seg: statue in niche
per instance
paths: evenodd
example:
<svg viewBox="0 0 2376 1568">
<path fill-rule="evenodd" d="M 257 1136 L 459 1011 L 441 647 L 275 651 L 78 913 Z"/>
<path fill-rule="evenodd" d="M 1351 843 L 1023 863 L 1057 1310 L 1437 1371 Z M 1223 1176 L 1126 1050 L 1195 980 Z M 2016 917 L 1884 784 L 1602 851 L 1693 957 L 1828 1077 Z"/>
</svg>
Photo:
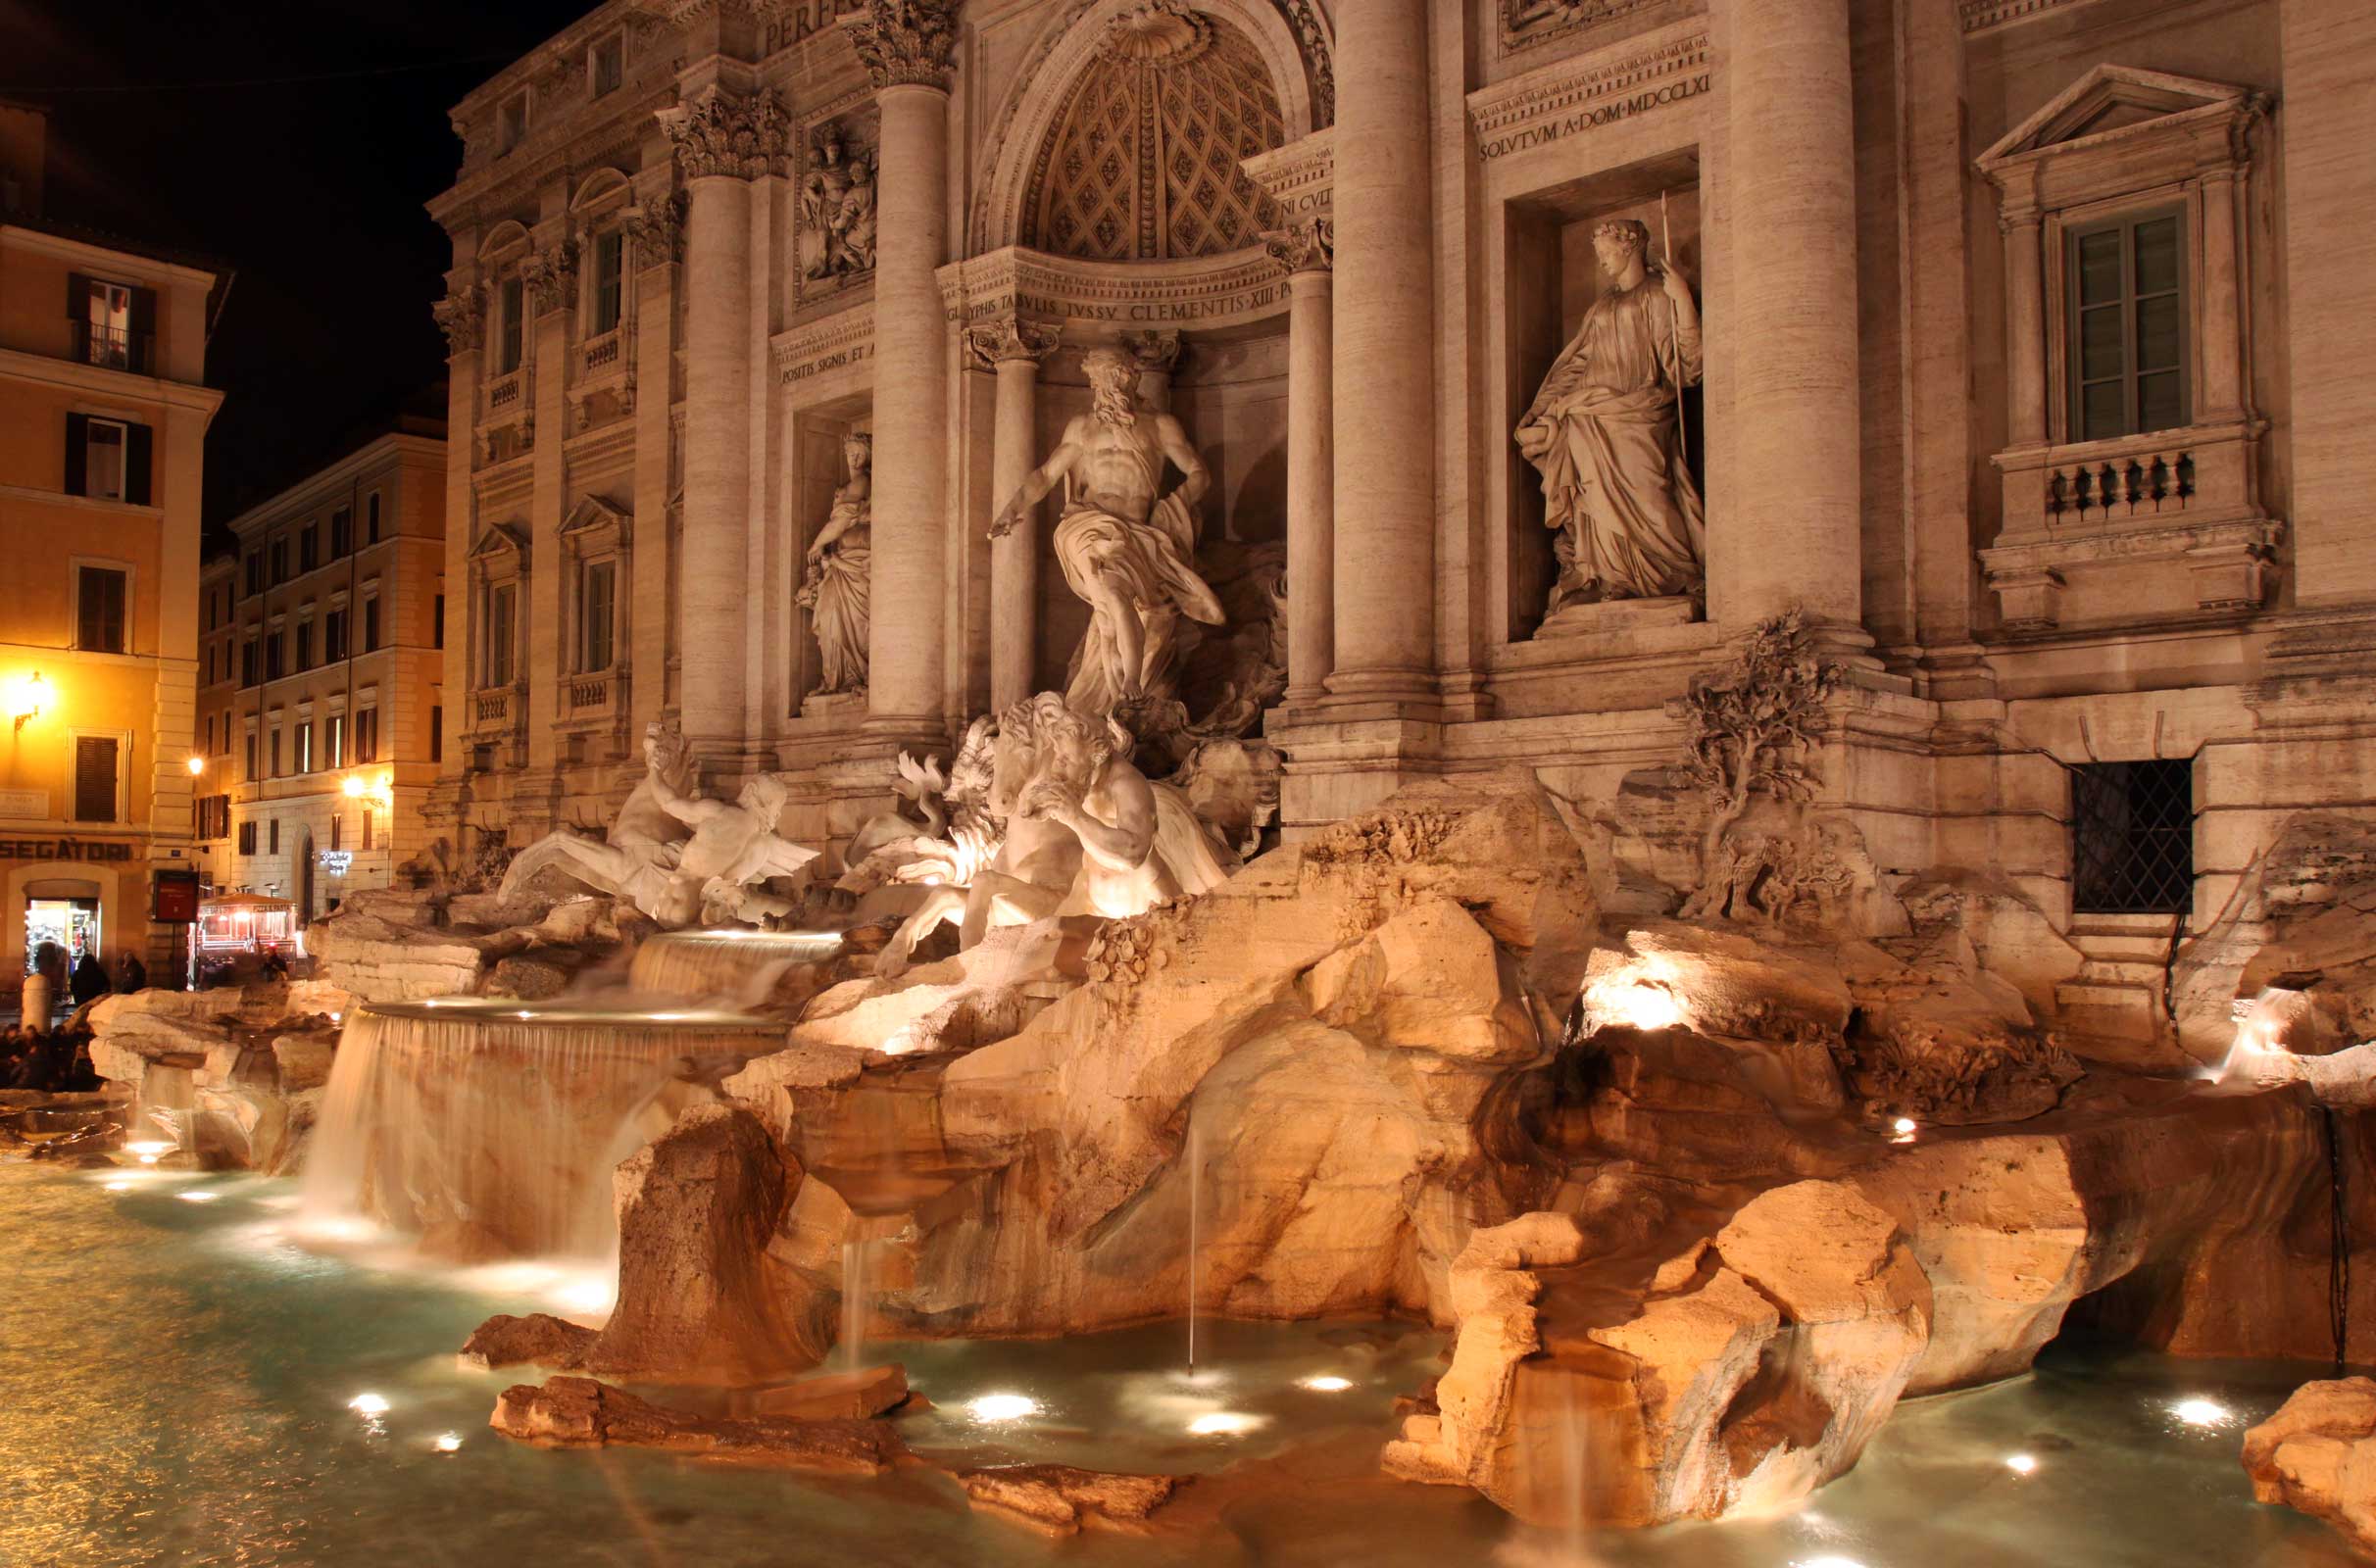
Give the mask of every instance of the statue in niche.
<svg viewBox="0 0 2376 1568">
<path fill-rule="evenodd" d="M 1083 714 L 1102 717 L 1122 709 L 1169 701 L 1177 686 L 1182 618 L 1216 626 L 1226 618 L 1217 597 L 1191 564 L 1196 543 L 1195 506 L 1211 484 L 1210 474 L 1175 417 L 1153 411 L 1137 396 L 1139 363 L 1118 348 L 1098 348 L 1083 359 L 1093 397 L 1093 412 L 1070 419 L 1059 448 L 1024 482 L 991 524 L 990 538 L 1001 538 L 1015 528 L 1022 513 L 1064 482 L 1066 503 L 1052 539 L 1069 588 L 1092 608 L 1092 619 L 1073 660 L 1064 699 Z M 1178 487 L 1158 497 L 1166 459 L 1182 473 Z"/>
<path fill-rule="evenodd" d="M 1114 719 L 1085 716 L 1066 697 L 1043 691 L 999 714 L 986 812 L 1004 825 L 997 858 L 963 887 L 940 885 L 901 926 L 877 959 L 877 976 L 896 979 L 918 942 L 948 920 L 960 921 L 961 945 L 971 946 L 990 928 L 1078 914 L 1121 919 L 1218 885 L 1231 871 L 1180 790 L 1151 781 L 1130 762 L 1131 738 Z"/>
<path fill-rule="evenodd" d="M 803 274 L 809 281 L 819 281 L 870 270 L 874 264 L 874 161 L 863 152 L 850 157 L 840 128 L 828 122 L 817 134 L 812 165 L 803 185 L 800 210 L 805 229 L 816 237 L 817 249 Z"/>
<path fill-rule="evenodd" d="M 666 928 L 728 919 L 757 923 L 792 915 L 794 905 L 757 886 L 770 877 L 797 875 L 817 853 L 781 838 L 774 829 L 790 794 L 782 779 L 765 773 L 749 782 L 733 804 L 697 795 L 689 754 L 674 724 L 654 723 L 646 731 L 647 776 L 630 796 L 603 841 L 558 829 L 513 858 L 499 889 L 506 898 L 517 895 L 534 873 L 553 866 L 598 892 L 626 900 Z"/>
<path fill-rule="evenodd" d="M 844 438 L 845 481 L 835 490 L 828 515 L 808 550 L 806 571 L 794 602 L 810 612 L 812 629 L 820 650 L 822 674 L 818 695 L 864 692 L 867 684 L 870 614 L 870 435 L 854 432 Z"/>
<path fill-rule="evenodd" d="M 1597 260 L 1612 287 L 1590 306 L 1578 330 L 1552 368 L 1514 435 L 1519 451 L 1539 468 L 1559 569 L 1547 606 L 1552 614 L 1573 604 L 1699 594 L 1705 590 L 1705 521 L 1702 498 L 1685 461 L 1678 417 L 1679 394 L 1702 376 L 1702 326 L 1689 287 L 1670 265 L 1649 268 L 1647 226 L 1632 219 L 1600 224 L 1593 239 Z"/>
</svg>

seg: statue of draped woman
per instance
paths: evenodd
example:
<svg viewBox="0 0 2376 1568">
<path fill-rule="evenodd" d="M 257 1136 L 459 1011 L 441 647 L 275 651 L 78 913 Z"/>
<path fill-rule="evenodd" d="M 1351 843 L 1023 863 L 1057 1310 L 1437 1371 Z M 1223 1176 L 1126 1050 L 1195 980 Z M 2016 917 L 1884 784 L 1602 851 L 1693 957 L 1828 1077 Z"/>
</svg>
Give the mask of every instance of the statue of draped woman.
<svg viewBox="0 0 2376 1568">
<path fill-rule="evenodd" d="M 817 694 L 861 693 L 867 686 L 870 611 L 870 436 L 855 432 L 844 441 L 845 482 L 835 491 L 829 514 L 808 550 L 806 574 L 795 603 L 810 611 L 812 628 L 821 653 L 822 678 Z"/>
<path fill-rule="evenodd" d="M 1702 379 L 1702 342 L 1699 317 L 1688 286 L 1669 265 L 1651 271 L 1647 263 L 1648 229 L 1634 220 L 1600 224 L 1593 244 L 1610 288 L 1590 306 L 1574 337 L 1558 358 L 1514 434 L 1519 450 L 1542 473 L 1547 527 L 1558 531 L 1559 575 L 1547 611 L 1605 601 L 1700 594 L 1705 582 L 1705 519 L 1702 498 L 1685 461 L 1677 413 L 1681 389 Z"/>
</svg>

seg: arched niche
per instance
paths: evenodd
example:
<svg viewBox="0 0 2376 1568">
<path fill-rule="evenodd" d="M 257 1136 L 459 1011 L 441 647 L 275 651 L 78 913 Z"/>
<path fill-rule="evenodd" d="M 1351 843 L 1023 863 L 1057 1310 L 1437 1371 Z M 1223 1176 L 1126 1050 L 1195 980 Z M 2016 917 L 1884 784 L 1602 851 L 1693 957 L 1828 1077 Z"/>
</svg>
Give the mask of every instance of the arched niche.
<svg viewBox="0 0 2376 1568">
<path fill-rule="evenodd" d="M 984 145 L 988 150 L 970 225 L 969 249 L 976 253 L 1023 243 L 1033 169 L 1059 119 L 1071 106 L 1080 74 L 1098 62 L 1110 28 L 1120 17 L 1151 11 L 1150 0 L 1078 0 L 1053 21 L 1005 93 Z M 1178 9 L 1199 13 L 1244 36 L 1264 65 L 1284 124 L 1283 144 L 1299 140 L 1316 127 L 1312 76 L 1325 74 L 1330 41 L 1322 32 L 1316 71 L 1308 72 L 1305 50 L 1280 9 L 1260 0 L 1179 0 Z M 1315 33 L 1325 28 L 1314 11 L 1304 8 Z"/>
</svg>

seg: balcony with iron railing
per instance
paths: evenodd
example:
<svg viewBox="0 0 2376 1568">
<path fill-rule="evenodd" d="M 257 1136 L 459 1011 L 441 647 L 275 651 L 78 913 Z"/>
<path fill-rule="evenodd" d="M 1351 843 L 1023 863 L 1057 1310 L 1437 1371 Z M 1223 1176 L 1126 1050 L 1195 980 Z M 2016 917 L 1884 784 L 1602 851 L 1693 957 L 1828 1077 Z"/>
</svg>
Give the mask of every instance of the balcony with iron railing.
<svg viewBox="0 0 2376 1568">
<path fill-rule="evenodd" d="M 80 363 L 146 375 L 155 374 L 155 334 L 101 326 L 85 320 L 72 320 L 73 344 L 70 357 Z"/>
</svg>

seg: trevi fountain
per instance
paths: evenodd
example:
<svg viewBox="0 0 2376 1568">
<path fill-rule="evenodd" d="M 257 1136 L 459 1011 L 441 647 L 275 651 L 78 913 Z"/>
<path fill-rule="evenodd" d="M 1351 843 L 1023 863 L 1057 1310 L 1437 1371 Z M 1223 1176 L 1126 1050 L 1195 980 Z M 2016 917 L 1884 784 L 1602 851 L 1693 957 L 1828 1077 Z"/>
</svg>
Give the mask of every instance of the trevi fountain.
<svg viewBox="0 0 2376 1568">
<path fill-rule="evenodd" d="M 2352 251 L 2304 236 L 2302 208 L 2352 212 L 2349 5 L 1775 1 L 611 3 L 457 108 L 464 173 L 431 211 L 456 238 L 448 587 L 459 607 L 431 853 L 309 927 L 299 979 L 109 997 L 89 1009 L 100 1092 L 6 1100 L 12 1289 L 0 1297 L 0 1559 L 34 1562 L 1635 1565 L 1845 1568 L 2341 1563 L 2375 1551 L 2376 1144 L 2376 848 L 2359 594 L 2373 526 L 2314 377 Z M 637 616 L 611 676 L 572 674 L 550 570 L 617 549 Z M 577 250 L 619 228 L 634 300 L 623 379 L 581 351 Z M 2155 300 L 2189 310 L 2177 435 L 2152 422 Z M 568 60 L 623 26 L 627 87 L 577 107 Z M 489 358 L 527 307 L 536 381 Z M 505 122 L 514 88 L 563 107 Z"/>
</svg>

